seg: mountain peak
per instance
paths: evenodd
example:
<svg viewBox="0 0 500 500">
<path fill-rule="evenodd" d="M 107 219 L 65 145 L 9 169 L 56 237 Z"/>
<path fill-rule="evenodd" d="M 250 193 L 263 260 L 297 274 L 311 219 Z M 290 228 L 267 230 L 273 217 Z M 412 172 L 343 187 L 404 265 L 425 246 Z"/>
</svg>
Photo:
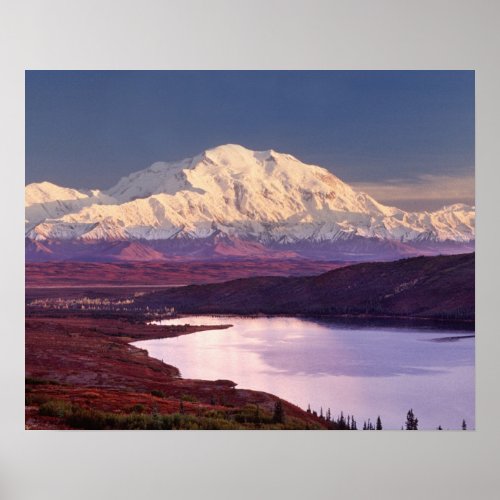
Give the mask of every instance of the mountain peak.
<svg viewBox="0 0 500 500">
<path fill-rule="evenodd" d="M 86 193 L 72 188 L 63 187 L 47 181 L 37 183 L 31 183 L 25 187 L 25 203 L 27 206 L 40 203 L 54 202 L 60 200 L 75 200 L 89 197 Z"/>
<path fill-rule="evenodd" d="M 229 165 L 237 163 L 245 163 L 252 162 L 256 160 L 260 161 L 264 161 L 272 158 L 272 156 L 277 154 L 273 149 L 259 151 L 255 151 L 238 144 L 224 144 L 204 151 L 201 156 L 219 165 Z"/>
<path fill-rule="evenodd" d="M 253 154 L 254 151 L 244 146 L 238 144 L 232 143 L 228 143 L 226 144 L 222 144 L 206 150 L 204 152 L 208 154 L 221 154 L 234 153 Z"/>
</svg>

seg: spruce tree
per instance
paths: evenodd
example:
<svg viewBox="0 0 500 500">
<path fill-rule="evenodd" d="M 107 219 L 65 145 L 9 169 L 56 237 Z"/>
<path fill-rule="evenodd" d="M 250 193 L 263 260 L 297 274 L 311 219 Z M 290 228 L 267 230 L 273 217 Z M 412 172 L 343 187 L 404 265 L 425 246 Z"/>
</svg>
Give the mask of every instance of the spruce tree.
<svg viewBox="0 0 500 500">
<path fill-rule="evenodd" d="M 338 422 L 339 424 L 340 429 L 345 429 L 346 427 L 346 423 L 345 419 L 343 415 L 343 413 L 341 410 L 341 414 Z"/>
<path fill-rule="evenodd" d="M 467 430 L 467 425 L 465 419 L 464 419 L 462 423 L 462 430 Z"/>
<path fill-rule="evenodd" d="M 410 409 L 407 414 L 406 426 L 406 430 L 418 430 L 418 420 L 415 416 L 413 410 L 414 409 Z"/>
<path fill-rule="evenodd" d="M 383 430 L 381 421 L 380 416 L 377 417 L 376 426 L 376 430 Z"/>
</svg>

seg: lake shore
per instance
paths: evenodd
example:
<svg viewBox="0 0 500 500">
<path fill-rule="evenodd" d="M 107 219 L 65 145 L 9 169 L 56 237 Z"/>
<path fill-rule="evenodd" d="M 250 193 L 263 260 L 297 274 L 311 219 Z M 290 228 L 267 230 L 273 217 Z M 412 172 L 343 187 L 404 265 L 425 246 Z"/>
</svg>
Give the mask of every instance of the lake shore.
<svg viewBox="0 0 500 500">
<path fill-rule="evenodd" d="M 228 325 L 193 326 L 179 325 L 162 326 L 112 319 L 76 317 L 26 317 L 26 429 L 96 428 L 92 425 L 114 426 L 127 425 L 156 425 L 157 420 L 170 424 L 169 415 L 176 418 L 173 428 L 219 428 L 242 429 L 262 428 L 327 429 L 335 426 L 271 394 L 258 391 L 235 389 L 236 383 L 226 380 L 207 381 L 180 378 L 178 369 L 148 356 L 146 351 L 130 345 L 133 341 L 174 337 L 210 329 L 226 329 Z M 277 402 L 281 400 L 286 416 L 285 423 L 273 422 L 273 411 Z"/>
<path fill-rule="evenodd" d="M 462 326 L 457 330 L 444 323 L 439 325 L 395 323 L 389 325 L 385 322 L 381 325 L 321 320 L 294 316 L 244 316 L 193 315 L 167 320 L 162 324 L 184 324 L 201 325 L 230 323 L 234 326 L 229 330 L 215 331 L 173 339 L 156 340 L 134 343 L 137 347 L 146 349 L 152 357 L 163 359 L 179 368 L 185 377 L 214 379 L 223 378 L 238 381 L 239 387 L 271 392 L 304 408 L 310 406 L 318 411 L 331 408 L 335 415 L 348 412 L 366 421 L 381 416 L 387 429 L 400 429 L 409 408 L 416 408 L 423 429 L 435 429 L 440 425 L 456 430 L 464 418 L 472 428 L 474 424 L 474 334 Z"/>
<path fill-rule="evenodd" d="M 456 320 L 452 320 L 440 318 L 411 316 L 394 316 L 369 314 L 349 315 L 345 314 L 341 315 L 325 314 L 249 314 L 201 313 L 184 313 L 175 315 L 175 318 L 187 318 L 192 316 L 229 318 L 233 317 L 238 318 L 295 318 L 315 321 L 320 322 L 338 323 L 340 325 L 351 325 L 354 327 L 375 327 L 379 326 L 388 327 L 416 327 L 441 329 L 463 331 L 475 331 L 475 320 L 464 319 Z M 170 318 L 162 318 L 167 320 Z"/>
</svg>

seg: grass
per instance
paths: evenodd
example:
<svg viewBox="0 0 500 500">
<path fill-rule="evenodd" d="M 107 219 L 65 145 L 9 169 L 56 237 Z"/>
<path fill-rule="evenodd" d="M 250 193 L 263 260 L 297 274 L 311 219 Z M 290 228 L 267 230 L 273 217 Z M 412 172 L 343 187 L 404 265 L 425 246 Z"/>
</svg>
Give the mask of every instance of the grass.
<svg viewBox="0 0 500 500">
<path fill-rule="evenodd" d="M 40 405 L 39 411 L 40 415 L 45 416 L 51 416 L 55 417 L 64 418 L 68 415 L 72 413 L 73 409 L 71 403 L 65 401 L 57 400 L 49 400 Z"/>
<path fill-rule="evenodd" d="M 50 400 L 42 403 L 39 408 L 39 413 L 43 416 L 56 417 L 63 420 L 65 424 L 76 429 L 107 430 L 225 430 L 248 429 L 294 429 L 319 428 L 319 426 L 306 426 L 305 422 L 294 418 L 285 419 L 285 423 L 277 424 L 272 422 L 272 415 L 260 409 L 254 405 L 248 405 L 240 411 L 229 411 L 211 410 L 199 415 L 194 415 L 177 413 L 171 414 L 162 414 L 155 412 L 146 414 L 135 411 L 131 413 L 114 413 L 85 408 L 60 400 Z"/>
</svg>

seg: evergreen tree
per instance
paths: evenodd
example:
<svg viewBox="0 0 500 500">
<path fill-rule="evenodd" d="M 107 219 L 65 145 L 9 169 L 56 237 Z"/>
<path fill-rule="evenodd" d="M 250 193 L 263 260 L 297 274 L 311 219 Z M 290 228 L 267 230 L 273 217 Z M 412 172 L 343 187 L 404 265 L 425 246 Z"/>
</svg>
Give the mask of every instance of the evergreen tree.
<svg viewBox="0 0 500 500">
<path fill-rule="evenodd" d="M 437 429 L 438 430 L 443 430 L 441 425 L 439 425 Z"/>
<path fill-rule="evenodd" d="M 407 414 L 406 426 L 406 430 L 418 430 L 418 420 L 415 416 L 413 410 L 414 409 L 410 409 Z"/>
<path fill-rule="evenodd" d="M 363 428 L 363 430 L 367 430 L 367 425 L 366 421 L 364 421 Z"/>
<path fill-rule="evenodd" d="M 283 407 L 281 400 L 277 400 L 275 404 L 273 416 L 273 422 L 276 423 L 284 423 L 285 419 L 285 415 Z"/>
<path fill-rule="evenodd" d="M 346 429 L 346 422 L 344 416 L 343 417 L 343 413 L 341 410 L 341 414 L 338 422 L 339 426 L 339 428 L 343 430 Z"/>
<path fill-rule="evenodd" d="M 311 414 L 311 409 L 310 404 L 308 404 L 307 413 Z"/>
<path fill-rule="evenodd" d="M 351 430 L 357 430 L 357 424 L 355 419 L 353 415 L 351 419 Z"/>
<path fill-rule="evenodd" d="M 321 419 L 325 418 L 323 416 L 323 410 L 321 406 L 320 409 L 320 417 Z"/>
<path fill-rule="evenodd" d="M 383 430 L 381 421 L 380 416 L 377 417 L 376 426 L 376 430 Z"/>
<path fill-rule="evenodd" d="M 330 408 L 328 408 L 326 414 L 326 419 L 327 421 L 331 421 L 331 413 Z"/>
<path fill-rule="evenodd" d="M 467 430 L 467 425 L 465 419 L 464 419 L 462 423 L 462 430 Z"/>
</svg>

